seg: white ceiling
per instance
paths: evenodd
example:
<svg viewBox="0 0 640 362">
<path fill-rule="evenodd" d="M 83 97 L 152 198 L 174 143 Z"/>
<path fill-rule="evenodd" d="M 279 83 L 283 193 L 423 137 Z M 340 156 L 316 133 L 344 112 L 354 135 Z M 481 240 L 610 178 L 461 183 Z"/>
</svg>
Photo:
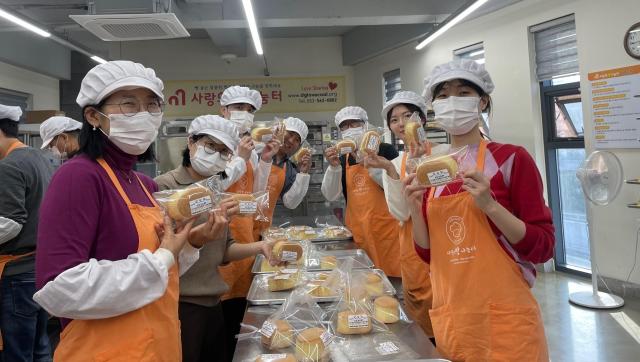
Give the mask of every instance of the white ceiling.
<svg viewBox="0 0 640 362">
<path fill-rule="evenodd" d="M 390 26 L 398 32 L 406 31 L 406 41 L 413 39 L 418 35 L 424 35 L 432 29 L 433 23 L 440 22 L 470 2 L 469 0 L 261 0 L 252 0 L 262 38 L 332 37 L 339 36 L 361 42 L 371 42 L 371 52 L 378 52 L 389 45 L 375 46 L 380 30 Z M 252 49 L 240 0 L 173 0 L 174 10 L 193 38 L 210 39 L 220 53 L 234 53 L 241 57 Z M 104 43 L 69 18 L 69 15 L 87 15 L 87 0 L 0 0 L 0 6 L 33 21 L 59 36 L 93 52 L 104 48 Z M 474 15 L 478 16 L 512 4 L 521 0 L 491 0 Z M 0 31 L 15 31 L 15 27 L 1 20 Z M 115 3 L 130 4 L 146 0 L 125 1 L 121 0 L 111 0 Z M 394 34 L 396 39 L 402 38 L 404 34 Z M 366 58 L 366 54 L 361 54 L 358 59 Z"/>
</svg>

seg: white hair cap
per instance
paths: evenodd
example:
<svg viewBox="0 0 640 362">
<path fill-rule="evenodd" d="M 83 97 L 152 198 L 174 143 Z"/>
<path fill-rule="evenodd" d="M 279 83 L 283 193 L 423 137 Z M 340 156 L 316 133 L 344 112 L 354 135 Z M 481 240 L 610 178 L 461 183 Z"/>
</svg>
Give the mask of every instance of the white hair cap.
<svg viewBox="0 0 640 362">
<path fill-rule="evenodd" d="M 360 120 L 366 123 L 368 122 L 368 118 L 367 113 L 363 108 L 356 106 L 348 106 L 341 109 L 340 111 L 336 113 L 335 118 L 335 122 L 336 126 L 340 127 L 340 125 L 343 121 L 355 119 L 356 120 Z"/>
<path fill-rule="evenodd" d="M 387 101 L 384 105 L 381 114 L 383 120 L 388 121 L 387 118 L 388 113 L 396 106 L 400 104 L 411 104 L 417 106 L 422 112 L 425 117 L 427 113 L 427 108 L 424 97 L 423 97 L 416 93 L 411 91 L 398 91 L 391 100 Z"/>
<path fill-rule="evenodd" d="M 428 77 L 425 78 L 423 95 L 428 105 L 431 105 L 434 96 L 433 92 L 438 84 L 455 79 L 464 79 L 475 84 L 489 95 L 494 89 L 493 81 L 483 65 L 479 64 L 472 60 L 466 59 L 457 59 L 450 62 L 436 66 Z"/>
<path fill-rule="evenodd" d="M 118 90 L 140 88 L 147 88 L 157 95 L 160 99 L 164 100 L 163 90 L 164 86 L 162 80 L 156 76 L 155 71 L 140 64 L 131 61 L 119 60 L 97 65 L 88 72 L 82 81 L 79 93 L 76 100 L 77 104 L 81 107 L 89 105 L 96 105 Z"/>
<path fill-rule="evenodd" d="M 232 123 L 220 116 L 216 115 L 203 115 L 194 119 L 191 123 L 188 131 L 189 135 L 205 135 L 213 137 L 216 140 L 220 141 L 232 151 L 235 151 L 240 141 L 237 128 Z"/>
<path fill-rule="evenodd" d="M 8 106 L 0 104 L 0 119 L 9 119 L 13 121 L 18 122 L 23 113 L 20 107 L 16 106 Z"/>
<path fill-rule="evenodd" d="M 51 141 L 57 136 L 62 133 L 80 130 L 83 124 L 71 118 L 62 116 L 55 116 L 49 118 L 43 122 L 40 126 L 40 136 L 43 140 L 43 145 L 42 143 L 41 149 L 47 148 Z"/>
<path fill-rule="evenodd" d="M 285 126 L 287 131 L 292 131 L 297 133 L 300 137 L 302 141 L 306 140 L 308 133 L 308 128 L 306 124 L 302 120 L 293 117 L 289 117 L 284 120 Z"/>
<path fill-rule="evenodd" d="M 247 87 L 237 86 L 232 86 L 225 89 L 221 97 L 220 102 L 221 106 L 225 106 L 233 104 L 246 103 L 252 105 L 256 111 L 260 110 L 262 103 L 262 97 L 260 92 L 251 89 Z"/>
</svg>

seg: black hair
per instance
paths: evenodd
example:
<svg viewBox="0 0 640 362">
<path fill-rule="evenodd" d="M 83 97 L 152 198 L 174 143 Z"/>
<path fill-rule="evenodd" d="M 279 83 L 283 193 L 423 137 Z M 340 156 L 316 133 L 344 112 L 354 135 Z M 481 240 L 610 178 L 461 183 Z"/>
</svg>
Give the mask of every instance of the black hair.
<svg viewBox="0 0 640 362">
<path fill-rule="evenodd" d="M 94 161 L 104 156 L 104 149 L 106 142 L 106 136 L 99 130 L 89 123 L 85 116 L 85 112 L 88 107 L 91 107 L 100 110 L 104 104 L 105 100 L 96 105 L 91 105 L 85 106 L 82 110 L 82 127 L 79 134 L 79 149 L 78 153 L 85 154 Z M 154 150 L 154 144 L 153 142 L 144 153 L 138 156 L 138 162 L 153 162 L 157 161 Z"/>
<path fill-rule="evenodd" d="M 426 116 L 420 107 L 410 103 L 399 103 L 391 108 L 388 112 L 386 116 L 386 119 L 387 125 L 390 129 L 390 120 L 393 109 L 398 106 L 402 105 L 406 107 L 411 113 L 418 112 L 419 115 L 422 122 L 422 123 L 426 122 Z"/>
<path fill-rule="evenodd" d="M 0 119 L 0 129 L 4 134 L 6 137 L 11 138 L 17 138 L 18 136 L 18 122 L 16 122 L 12 120 L 7 118 L 2 118 L 4 119 Z"/>
<path fill-rule="evenodd" d="M 190 152 L 190 151 L 187 145 L 182 152 L 182 166 L 186 168 L 191 167 Z M 206 137 L 206 135 L 193 135 L 188 138 L 193 142 L 197 142 L 200 138 Z M 226 179 L 228 176 L 225 171 L 222 171 L 217 174 L 222 178 L 220 179 Z"/>
<path fill-rule="evenodd" d="M 190 155 L 190 151 L 187 145 L 184 149 L 182 152 L 182 166 L 185 167 L 191 167 Z M 195 143 L 196 142 L 203 137 L 205 136 L 203 135 L 193 135 L 189 137 L 190 140 Z"/>
</svg>

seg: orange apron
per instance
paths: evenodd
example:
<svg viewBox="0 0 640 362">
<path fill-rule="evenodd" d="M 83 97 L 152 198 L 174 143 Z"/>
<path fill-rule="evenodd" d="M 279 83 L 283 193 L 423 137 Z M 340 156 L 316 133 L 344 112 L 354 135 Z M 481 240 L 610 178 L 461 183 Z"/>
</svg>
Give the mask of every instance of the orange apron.
<svg viewBox="0 0 640 362">
<path fill-rule="evenodd" d="M 269 194 L 269 208 L 265 213 L 269 220 L 270 221 L 255 221 L 254 226 L 254 240 L 258 240 L 262 231 L 264 231 L 272 225 L 274 210 L 277 202 L 284 187 L 286 175 L 286 162 L 283 168 L 273 165 L 272 164 L 266 190 Z"/>
<path fill-rule="evenodd" d="M 170 270 L 167 290 L 161 298 L 141 308 L 116 317 L 90 320 L 72 320 L 61 334 L 60 342 L 54 354 L 54 360 L 67 362 L 72 361 L 165 361 L 169 362 L 180 361 L 182 357 L 178 312 L 179 280 L 177 263 Z M 139 239 L 138 251 L 146 249 L 153 252 L 159 247 L 160 242 L 155 231 L 155 225 L 163 222 L 161 210 L 140 180 L 137 180 L 154 206 L 148 207 L 132 204 L 109 165 L 102 159 L 98 159 L 99 163 L 104 169 L 127 205 L 134 222 Z"/>
<path fill-rule="evenodd" d="M 346 164 L 346 175 L 347 201 L 345 224 L 351 230 L 355 243 L 367 252 L 376 266 L 381 269 L 389 276 L 400 277 L 400 253 L 398 245 L 399 226 L 397 221 L 389 212 L 383 190 L 370 176 L 367 169 L 360 164 L 350 166 L 347 157 Z"/>
<path fill-rule="evenodd" d="M 254 261 L 254 257 L 250 257 L 240 260 L 234 261 L 219 267 L 219 271 L 225 282 L 229 287 L 229 291 L 220 298 L 223 300 L 246 297 L 253 278 L 251 270 Z M 253 235 L 254 217 L 246 217 L 234 216 L 230 223 L 230 227 L 231 235 L 236 242 L 243 243 L 250 243 L 256 241 Z M 253 186 L 254 180 L 253 167 L 250 161 L 246 161 L 246 165 L 247 171 L 238 181 L 228 188 L 227 192 L 234 193 L 250 194 L 253 193 Z"/>
<path fill-rule="evenodd" d="M 435 198 L 435 188 L 431 188 L 427 208 L 427 218 L 431 251 L 431 279 L 433 291 L 433 308 L 430 313 L 438 349 L 445 358 L 456 361 L 549 361 L 542 319 L 538 306 L 518 266 L 502 249 L 493 232 L 485 214 L 476 206 L 473 197 L 467 192 Z M 482 172 L 484 168 L 486 142 L 482 140 L 478 152 L 477 168 Z"/>
<path fill-rule="evenodd" d="M 35 254 L 35 251 L 34 251 L 23 254 L 17 255 L 0 255 L 0 280 L 2 277 L 3 272 L 8 262 L 12 262 L 31 255 Z M 4 157 L 6 157 L 14 150 L 18 148 L 27 147 L 21 142 L 16 140 L 11 144 L 7 150 L 7 152 Z M 0 351 L 3 350 L 3 343 L 2 334 L 0 330 Z"/>
<path fill-rule="evenodd" d="M 400 236 L 401 270 L 405 310 L 413 320 L 417 322 L 423 330 L 429 336 L 433 336 L 433 330 L 429 316 L 429 312 L 432 304 L 432 293 L 429 266 L 425 261 L 420 258 L 415 250 L 412 229 L 412 221 L 410 218 L 400 226 Z M 408 153 L 404 152 L 402 160 L 400 174 L 401 181 L 406 175 L 406 162 Z"/>
</svg>

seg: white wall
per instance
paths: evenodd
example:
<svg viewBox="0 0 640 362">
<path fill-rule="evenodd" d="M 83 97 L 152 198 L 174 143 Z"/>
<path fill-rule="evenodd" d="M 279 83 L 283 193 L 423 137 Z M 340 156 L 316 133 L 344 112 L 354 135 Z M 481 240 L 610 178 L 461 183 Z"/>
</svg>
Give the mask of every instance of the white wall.
<svg viewBox="0 0 640 362">
<path fill-rule="evenodd" d="M 416 51 L 413 43 L 356 66 L 354 70 L 354 83 L 356 102 L 367 109 L 372 120 L 382 122 L 380 113 L 382 106 L 382 73 L 400 67 L 403 88 L 419 92 L 423 89 L 423 79 L 435 65 L 452 60 L 454 50 L 480 42 L 484 43 L 487 69 L 491 74 L 497 89 L 492 94 L 494 102 L 494 117 L 491 124 L 491 136 L 497 141 L 522 145 L 535 157 L 544 179 L 544 149 L 542 135 L 541 107 L 538 85 L 534 75 L 532 40 L 528 27 L 575 12 L 577 31 L 581 87 L 585 95 L 583 104 L 587 150 L 591 151 L 592 131 L 591 105 L 588 99 L 590 93 L 587 74 L 594 71 L 630 65 L 639 63 L 624 53 L 622 42 L 625 31 L 638 20 L 638 12 L 628 10 L 637 8 L 637 0 L 619 0 L 609 5 L 596 0 L 559 1 L 551 0 L 525 0 L 491 14 L 458 25 L 421 51 Z M 600 272 L 606 276 L 625 281 L 634 261 L 633 255 L 640 212 L 625 207 L 626 203 L 636 201 L 640 196 L 640 186 L 624 185 L 621 194 L 613 205 L 595 210 L 592 222 Z M 640 176 L 640 150 L 617 150 L 616 154 L 621 158 L 627 178 Z M 630 280 L 640 284 L 640 267 L 636 269 Z"/>
<path fill-rule="evenodd" d="M 32 96 L 32 110 L 59 110 L 59 83 L 58 79 L 47 76 L 8 64 L 0 62 L 0 88 L 31 94 Z"/>
<path fill-rule="evenodd" d="M 163 80 L 203 80 L 249 78 L 263 77 L 264 62 L 255 53 L 252 43 L 248 42 L 248 57 L 238 58 L 229 64 L 225 63 L 209 39 L 193 39 L 158 42 L 135 42 L 112 46 L 110 53 L 111 59 L 126 59 L 140 62 L 154 69 Z M 354 98 L 353 91 L 352 68 L 342 66 L 341 37 L 328 37 L 326 38 L 305 38 L 265 39 L 263 43 L 271 77 L 304 76 L 345 75 L 347 87 L 347 103 L 352 102 Z M 335 112 L 297 113 L 301 119 L 312 121 L 319 120 L 332 120 Z M 272 119 L 274 115 L 257 112 L 256 120 Z"/>
</svg>

